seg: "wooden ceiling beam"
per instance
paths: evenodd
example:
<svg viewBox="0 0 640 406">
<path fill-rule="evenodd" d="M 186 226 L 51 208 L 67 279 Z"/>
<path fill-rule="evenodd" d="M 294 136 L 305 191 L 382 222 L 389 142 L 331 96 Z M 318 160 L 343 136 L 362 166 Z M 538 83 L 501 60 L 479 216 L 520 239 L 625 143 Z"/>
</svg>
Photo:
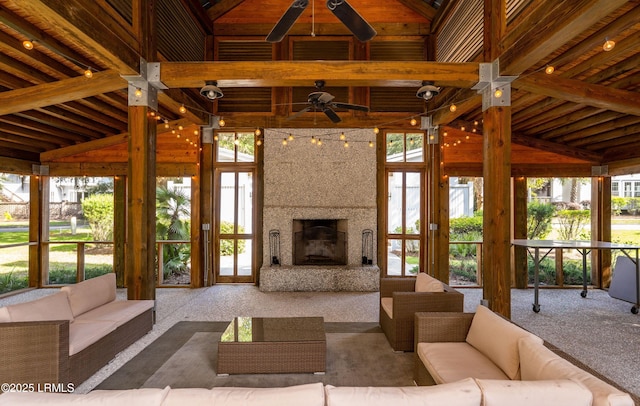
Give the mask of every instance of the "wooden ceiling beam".
<svg viewBox="0 0 640 406">
<path fill-rule="evenodd" d="M 219 23 L 214 25 L 214 35 L 217 37 L 228 36 L 232 37 L 251 36 L 266 37 L 273 27 L 274 24 L 264 23 L 244 24 L 240 23 Z M 313 31 L 316 36 L 349 36 L 353 35 L 350 30 L 340 23 L 318 23 L 314 24 L 302 22 L 297 22 L 287 33 L 288 36 L 298 36 L 309 37 Z M 378 33 L 378 36 L 410 36 L 417 35 L 422 36 L 430 34 L 429 24 L 416 22 L 402 24 L 394 23 L 370 23 Z"/>
<path fill-rule="evenodd" d="M 38 122 L 42 124 L 49 125 L 60 130 L 69 131 L 84 137 L 83 141 L 98 138 L 98 136 L 95 132 L 84 126 L 77 125 L 66 120 L 61 119 L 48 112 L 37 110 L 30 110 L 24 112 L 14 113 L 16 116 Z"/>
<path fill-rule="evenodd" d="M 215 28 L 215 20 L 232 10 L 243 2 L 243 0 L 221 0 L 214 3 L 212 7 L 207 10 L 207 14 L 214 23 L 214 30 Z"/>
<path fill-rule="evenodd" d="M 52 142 L 48 142 L 43 140 L 39 140 L 35 143 L 32 139 L 21 136 L 17 136 L 4 131 L 4 127 L 0 133 L 0 140 L 14 143 L 21 146 L 23 148 L 29 150 L 30 147 L 36 146 L 42 150 L 58 148 L 60 147 L 60 145 Z M 31 151 L 35 153 L 35 150 Z"/>
<path fill-rule="evenodd" d="M 569 2 L 557 2 L 563 7 L 548 7 L 545 14 L 541 19 L 531 18 L 523 22 L 522 28 L 507 36 L 504 41 L 505 49 L 500 58 L 500 74 L 508 76 L 519 75 L 539 62 L 583 32 L 601 20 L 603 16 L 607 15 L 626 4 L 628 0 L 576 0 Z M 517 39 L 512 38 L 517 35 Z"/>
<path fill-rule="evenodd" d="M 416 130 L 417 126 L 411 126 L 409 122 L 409 116 L 405 113 L 380 113 L 370 112 L 365 114 L 361 113 L 355 114 L 351 112 L 337 112 L 342 121 L 334 124 L 321 112 L 309 112 L 293 119 L 289 118 L 291 116 L 282 116 L 269 113 L 256 114 L 252 113 L 221 113 L 227 123 L 227 128 L 253 128 L 257 127 L 272 128 L 371 128 L 378 127 L 382 129 L 386 127 L 382 123 L 392 123 L 387 126 L 394 129 L 403 128 Z M 251 127 L 240 124 L 238 123 L 251 123 Z"/>
<path fill-rule="evenodd" d="M 459 92 L 458 96 L 449 103 L 438 108 L 438 109 L 433 115 L 432 124 L 439 125 L 447 124 L 477 108 L 478 106 L 482 104 L 482 96 L 478 94 L 475 90 L 465 89 Z M 455 104 L 456 110 L 452 112 L 450 109 L 451 104 Z"/>
<path fill-rule="evenodd" d="M 117 90 L 127 87 L 127 82 L 121 78 L 118 72 L 110 70 L 108 71 L 96 72 L 91 79 L 81 76 L 62 80 L 0 93 L 0 115 L 12 114 L 13 113 L 67 102 Z"/>
<path fill-rule="evenodd" d="M 17 174 L 28 175 L 32 174 L 33 170 L 33 165 L 40 162 L 33 160 L 27 160 L 4 157 L 4 155 L 1 161 L 0 159 L 0 172 L 9 173 L 13 173 Z"/>
<path fill-rule="evenodd" d="M 640 156 L 629 158 L 620 158 L 616 151 L 611 151 L 613 152 L 610 156 L 608 151 L 605 155 L 608 159 L 603 163 L 608 166 L 609 174 L 613 176 L 635 174 L 640 173 Z M 630 149 L 626 148 L 627 152 Z"/>
<path fill-rule="evenodd" d="M 230 62 L 161 62 L 161 81 L 170 88 L 201 88 L 207 80 L 217 80 L 219 87 L 274 87 L 309 86 L 319 79 L 325 80 L 329 86 L 368 86 L 391 87 L 410 87 L 419 88 L 424 80 L 433 80 L 437 85 L 467 88 L 478 82 L 479 68 L 478 63 L 444 63 L 412 61 L 274 61 Z"/>
<path fill-rule="evenodd" d="M 13 137 L 0 131 L 0 147 L 10 149 L 18 150 L 35 153 L 39 153 L 43 152 L 46 148 L 42 146 L 38 143 L 29 144 L 25 144 L 22 142 L 16 142 Z"/>
<path fill-rule="evenodd" d="M 430 21 L 433 20 L 437 12 L 437 10 L 422 0 L 399 0 L 399 2 L 416 13 L 422 16 Z"/>
<path fill-rule="evenodd" d="M 562 78 L 541 73 L 535 73 L 518 79 L 512 83 L 512 87 L 534 93 L 582 104 L 611 110 L 627 114 L 640 115 L 640 93 L 627 91 L 601 85 L 585 83 L 584 81 Z"/>
<path fill-rule="evenodd" d="M 57 148 L 69 145 L 74 143 L 70 140 L 65 138 L 55 136 L 49 133 L 44 133 L 40 131 L 36 131 L 15 125 L 4 122 L 1 127 L 4 132 L 11 134 L 20 136 L 31 140 L 47 142 L 52 143 L 57 145 Z"/>
<path fill-rule="evenodd" d="M 32 132 L 45 134 L 62 139 L 68 140 L 70 143 L 77 142 L 83 142 L 88 139 L 84 136 L 68 130 L 62 130 L 47 124 L 23 117 L 20 117 L 16 115 L 8 115 L 6 116 L 0 116 L 0 123 L 8 123 L 5 125 L 14 125 L 21 128 L 24 128 L 27 133 Z"/>
</svg>

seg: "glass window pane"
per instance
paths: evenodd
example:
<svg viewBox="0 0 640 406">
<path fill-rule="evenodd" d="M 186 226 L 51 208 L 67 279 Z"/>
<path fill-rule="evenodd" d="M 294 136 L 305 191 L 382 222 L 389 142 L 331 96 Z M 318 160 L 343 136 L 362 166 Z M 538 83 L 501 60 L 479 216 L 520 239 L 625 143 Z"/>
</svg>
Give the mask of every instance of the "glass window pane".
<svg viewBox="0 0 640 406">
<path fill-rule="evenodd" d="M 253 172 L 240 172 L 238 178 L 238 234 L 249 234 L 253 232 L 252 228 L 253 208 Z"/>
<path fill-rule="evenodd" d="M 235 228 L 235 173 L 231 172 L 222 172 L 220 178 L 220 234 L 235 234 Z"/>
<path fill-rule="evenodd" d="M 234 265 L 235 245 L 234 247 L 235 240 L 229 239 L 221 239 L 220 242 L 219 263 L 220 267 L 220 275 L 225 276 L 234 276 Z"/>
<path fill-rule="evenodd" d="M 424 134 L 420 133 L 411 133 L 406 136 L 407 140 L 406 145 L 406 162 L 424 162 L 424 156 L 423 152 L 424 148 Z"/>
<path fill-rule="evenodd" d="M 237 274 L 240 276 L 248 276 L 252 275 L 252 240 L 248 239 L 239 239 L 238 242 L 238 270 Z"/>
<path fill-rule="evenodd" d="M 402 248 L 402 240 L 393 239 L 388 241 L 387 250 L 387 275 L 392 276 L 402 276 L 402 266 L 401 262 Z"/>
<path fill-rule="evenodd" d="M 395 234 L 402 234 L 402 211 L 403 189 L 403 172 L 390 172 L 387 180 L 388 184 L 388 217 L 387 221 L 388 225 L 388 233 Z"/>
<path fill-rule="evenodd" d="M 405 201 L 406 206 L 405 219 L 406 219 L 405 230 L 405 234 L 419 234 L 420 220 L 420 204 L 421 200 L 420 185 L 420 174 L 415 172 L 409 172 L 405 174 L 406 178 Z"/>
<path fill-rule="evenodd" d="M 217 162 L 235 162 L 235 133 L 217 133 L 218 138 L 217 143 L 218 146 L 217 151 Z"/>
<path fill-rule="evenodd" d="M 404 162 L 404 133 L 387 133 L 386 146 L 386 162 Z"/>
<path fill-rule="evenodd" d="M 254 162 L 255 152 L 255 135 L 252 131 L 248 133 L 237 133 L 238 143 L 238 151 L 237 162 Z"/>
<path fill-rule="evenodd" d="M 420 256 L 420 240 L 405 240 L 405 275 L 415 275 L 419 272 L 420 266 L 419 262 Z"/>
</svg>

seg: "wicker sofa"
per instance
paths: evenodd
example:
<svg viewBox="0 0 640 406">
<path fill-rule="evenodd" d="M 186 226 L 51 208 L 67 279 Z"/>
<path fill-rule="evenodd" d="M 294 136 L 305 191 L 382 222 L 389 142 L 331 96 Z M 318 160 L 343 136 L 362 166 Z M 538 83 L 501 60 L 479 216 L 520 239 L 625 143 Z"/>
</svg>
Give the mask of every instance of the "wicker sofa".
<svg viewBox="0 0 640 406">
<path fill-rule="evenodd" d="M 251 388 L 217 387 L 212 389 L 194 388 L 180 388 L 116 390 L 98 390 L 85 395 L 33 392 L 11 392 L 0 396 L 0 406 L 9 405 L 27 406 L 44 404 L 53 405 L 81 404 L 85 406 L 121 406 L 127 404 L 141 406 L 205 406 L 348 406 L 410 406 L 433 405 L 462 406 L 536 406 L 564 406 L 568 405 L 591 406 L 591 392 L 578 383 L 570 380 L 542 381 L 531 384 L 515 384 L 505 385 L 503 381 L 477 380 L 469 378 L 458 382 L 427 387 L 337 387 L 315 383 L 279 388 Z"/>
<path fill-rule="evenodd" d="M 543 340 L 483 306 L 478 306 L 475 313 L 415 313 L 415 335 L 416 345 L 414 379 L 418 385 L 436 385 L 472 378 L 508 383 L 521 382 L 532 384 L 542 381 L 570 379 L 581 384 L 591 392 L 594 406 L 633 406 L 634 402 L 631 396 L 556 354 L 544 345 Z"/>
<path fill-rule="evenodd" d="M 115 355 L 129 346 L 152 329 L 154 300 L 116 300 L 116 285 L 115 274 L 111 273 L 61 288 L 60 292 L 32 301 L 0 308 L 0 341 L 5 351 L 0 369 L 0 382 L 11 383 L 52 384 L 71 384 L 78 385 L 110 361 Z"/>
<path fill-rule="evenodd" d="M 414 313 L 419 312 L 463 312 L 464 295 L 445 284 L 431 277 L 424 273 L 420 273 L 416 278 L 382 278 L 380 284 L 380 305 L 379 322 L 390 344 L 394 351 L 414 351 Z M 425 285 L 440 286 L 439 291 L 416 291 L 416 286 L 420 284 L 421 279 L 425 280 Z"/>
</svg>

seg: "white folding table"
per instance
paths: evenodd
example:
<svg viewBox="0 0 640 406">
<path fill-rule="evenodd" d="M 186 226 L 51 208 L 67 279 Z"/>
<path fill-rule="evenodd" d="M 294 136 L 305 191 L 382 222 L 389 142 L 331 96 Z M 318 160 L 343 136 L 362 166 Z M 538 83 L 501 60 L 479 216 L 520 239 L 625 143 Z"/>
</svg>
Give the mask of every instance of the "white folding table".
<svg viewBox="0 0 640 406">
<path fill-rule="evenodd" d="M 600 241 L 575 241 L 553 240 L 538 240 L 516 239 L 511 241 L 514 246 L 521 246 L 526 248 L 530 256 L 532 248 L 534 252 L 533 257 L 535 269 L 534 270 L 534 296 L 533 311 L 537 313 L 540 311 L 539 298 L 539 269 L 540 263 L 553 249 L 574 249 L 582 255 L 583 259 L 583 289 L 580 294 L 584 299 L 587 295 L 587 256 L 592 250 L 597 249 L 601 250 L 606 249 L 612 250 L 617 249 L 624 253 L 636 266 L 636 281 L 640 274 L 640 269 L 639 256 L 640 246 Z M 632 314 L 637 314 L 640 307 L 640 287 L 636 286 L 636 300 L 631 310 Z M 635 256 L 630 255 L 632 251 L 635 251 Z M 541 258 L 540 254 L 540 250 L 544 250 Z"/>
</svg>

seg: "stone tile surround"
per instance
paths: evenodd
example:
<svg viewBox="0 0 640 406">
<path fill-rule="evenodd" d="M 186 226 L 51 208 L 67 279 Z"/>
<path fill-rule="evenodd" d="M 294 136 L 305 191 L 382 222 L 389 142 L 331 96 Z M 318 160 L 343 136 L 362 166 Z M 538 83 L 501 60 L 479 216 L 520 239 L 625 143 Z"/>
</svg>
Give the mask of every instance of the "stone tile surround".
<svg viewBox="0 0 640 406">
<path fill-rule="evenodd" d="M 374 254 L 375 248 L 377 221 L 376 182 L 376 149 L 369 146 L 369 141 L 375 141 L 375 135 L 371 129 L 265 129 L 264 157 L 263 266 L 260 272 L 260 289 L 267 289 L 302 290 L 335 290 L 336 283 L 343 290 L 363 291 L 376 290 L 379 277 L 379 270 L 374 261 L 373 266 L 362 266 L 362 232 L 367 229 L 374 230 Z M 293 219 L 347 219 L 347 266 L 341 268 L 331 267 L 307 267 L 303 269 L 293 266 Z M 280 230 L 280 272 L 272 271 L 269 242 L 269 230 Z M 337 274 L 340 269 L 344 275 L 330 278 L 341 282 L 327 283 L 328 274 Z M 339 136 L 343 131 L 350 145 L 347 149 Z M 282 146 L 282 140 L 292 133 L 295 139 Z M 312 136 L 323 141 L 322 147 L 310 142 Z"/>
</svg>

